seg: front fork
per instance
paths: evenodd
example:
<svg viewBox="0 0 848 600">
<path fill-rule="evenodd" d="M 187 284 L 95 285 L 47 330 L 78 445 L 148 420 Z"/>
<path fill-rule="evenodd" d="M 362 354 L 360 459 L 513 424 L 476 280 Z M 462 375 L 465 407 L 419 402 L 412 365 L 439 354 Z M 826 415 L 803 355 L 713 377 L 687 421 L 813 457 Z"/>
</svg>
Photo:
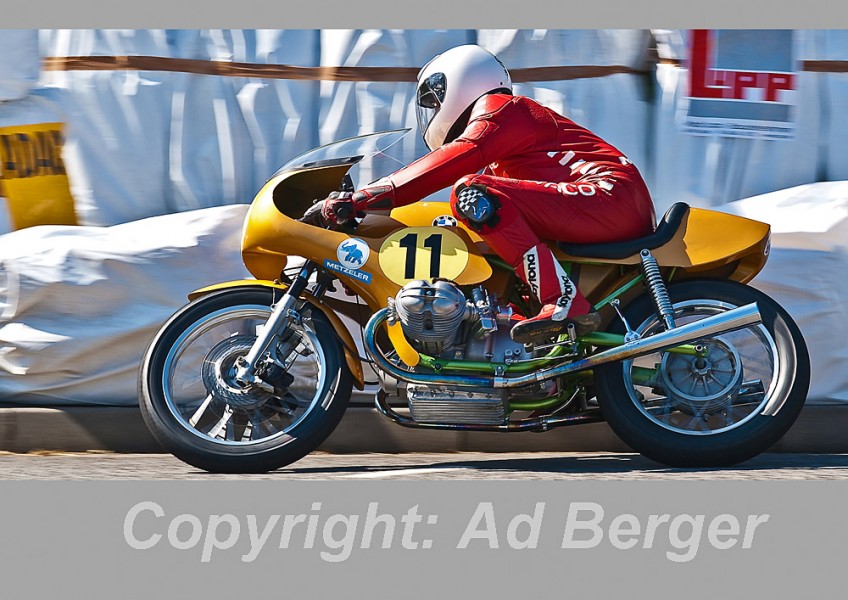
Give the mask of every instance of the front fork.
<svg viewBox="0 0 848 600">
<path fill-rule="evenodd" d="M 237 359 L 235 379 L 243 387 L 257 386 L 269 392 L 274 392 L 274 386 L 262 380 L 257 374 L 257 367 L 259 360 L 267 354 L 275 340 L 292 322 L 300 320 L 300 315 L 295 309 L 298 300 L 308 284 L 310 276 L 316 271 L 316 265 L 311 261 L 306 261 L 300 272 L 283 295 L 279 302 L 274 305 L 270 316 L 246 355 Z"/>
</svg>

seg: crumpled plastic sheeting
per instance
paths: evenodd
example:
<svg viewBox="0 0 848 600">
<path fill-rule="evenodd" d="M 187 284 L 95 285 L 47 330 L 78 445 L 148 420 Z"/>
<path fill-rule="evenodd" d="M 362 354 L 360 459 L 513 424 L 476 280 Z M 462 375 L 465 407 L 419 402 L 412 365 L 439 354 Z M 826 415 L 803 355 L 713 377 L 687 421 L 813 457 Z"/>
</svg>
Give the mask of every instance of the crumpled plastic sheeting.
<svg viewBox="0 0 848 600">
<path fill-rule="evenodd" d="M 53 100 L 66 116 L 66 139 L 64 159 L 80 224 L 106 226 L 174 212 L 167 195 L 169 172 L 169 137 L 174 74 L 161 72 L 115 71 L 56 71 L 44 73 L 44 82 Z M 149 55 L 168 57 L 170 53 L 166 32 L 159 30 L 46 30 L 41 32 L 43 50 L 47 56 Z"/>
<path fill-rule="evenodd" d="M 0 236 L 0 403 L 132 405 L 137 402 L 137 375 L 142 354 L 155 332 L 178 308 L 186 304 L 189 291 L 221 281 L 250 277 L 240 259 L 241 228 L 248 206 L 236 205 L 156 217 L 106 228 L 50 226 L 34 227 Z"/>
<path fill-rule="evenodd" d="M 650 142 L 649 127 L 651 110 L 649 82 L 647 78 L 632 74 L 618 74 L 604 77 L 552 82 L 535 82 L 514 85 L 515 92 L 531 97 L 593 131 L 621 150 L 644 173 L 649 167 L 648 147 Z M 622 65 L 636 69 L 647 68 L 647 53 L 651 42 L 648 30 L 479 30 L 478 43 L 498 56 L 508 69 L 548 66 L 609 66 Z"/>
<path fill-rule="evenodd" d="M 5 29 L 0 36 L 0 102 L 11 100 L 16 100 L 26 97 L 38 82 L 40 71 L 39 40 L 37 30 Z"/>
<path fill-rule="evenodd" d="M 848 95 L 848 74 L 824 74 L 823 109 L 827 112 L 826 142 L 826 180 L 848 180 L 848 154 L 845 150 L 848 137 L 848 112 L 845 100 Z M 816 54 L 813 58 L 820 60 L 846 60 L 848 56 L 848 30 L 826 30 L 817 32 Z"/>
<path fill-rule="evenodd" d="M 785 308 L 799 325 L 808 347 L 812 368 L 812 379 L 807 404 L 836 404 L 848 402 L 848 344 L 848 310 L 844 301 L 848 296 L 848 232 L 848 180 L 805 185 L 745 199 L 720 206 L 718 210 L 766 222 L 772 226 L 771 250 L 766 267 L 750 284 L 769 295 Z"/>
<path fill-rule="evenodd" d="M 221 77 L 176 73 L 174 77 L 174 93 L 172 97 L 169 150 L 171 165 L 167 187 L 171 211 L 190 210 L 225 204 L 249 202 L 263 182 L 254 175 L 254 143 L 237 97 L 241 88 L 250 80 L 242 78 Z M 251 30 L 180 30 L 171 33 L 171 43 L 177 58 L 247 62 L 255 61 L 255 32 Z"/>
<path fill-rule="evenodd" d="M 318 142 L 318 100 L 319 82 L 313 81 L 243 79 L 237 92 L 237 101 L 242 113 L 253 148 L 254 181 L 259 182 L 265 181 L 281 166 L 293 157 L 317 146 Z M 319 32 L 314 30 L 256 30 L 255 56 L 252 60 L 257 63 L 315 66 L 319 64 L 318 54 Z"/>
<path fill-rule="evenodd" d="M 797 126 L 795 138 L 790 140 L 764 140 L 692 135 L 679 130 L 679 101 L 688 94 L 688 69 L 684 66 L 688 56 L 688 30 L 659 30 L 654 32 L 657 39 L 660 59 L 669 58 L 683 61 L 682 67 L 666 64 L 657 65 L 658 96 L 656 100 L 655 127 L 652 139 L 654 155 L 651 162 L 652 168 L 645 175 L 659 215 L 676 202 L 682 201 L 694 206 L 709 207 L 735 200 L 820 180 L 823 162 L 819 146 L 829 126 L 823 116 L 828 113 L 820 87 L 827 75 L 805 72 L 798 73 L 796 122 Z M 818 58 L 822 32 L 807 30 L 795 31 L 796 55 L 799 60 Z"/>
</svg>

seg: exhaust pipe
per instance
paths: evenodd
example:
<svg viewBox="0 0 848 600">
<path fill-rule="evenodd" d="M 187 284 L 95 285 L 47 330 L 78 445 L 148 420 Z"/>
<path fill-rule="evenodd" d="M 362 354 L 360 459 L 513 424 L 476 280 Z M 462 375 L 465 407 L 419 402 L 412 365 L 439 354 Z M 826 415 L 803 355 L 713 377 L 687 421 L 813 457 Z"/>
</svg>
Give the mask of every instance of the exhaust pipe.
<svg viewBox="0 0 848 600">
<path fill-rule="evenodd" d="M 542 382 L 549 379 L 591 369 L 604 364 L 635 358 L 668 348 L 689 343 L 702 338 L 721 334 L 761 323 L 762 319 L 756 302 L 715 315 L 610 349 L 579 360 L 516 377 L 447 375 L 405 371 L 389 361 L 376 345 L 375 338 L 379 326 L 387 319 L 389 309 L 382 309 L 373 315 L 365 326 L 365 350 L 378 367 L 397 379 L 416 384 L 484 388 L 512 388 Z"/>
</svg>

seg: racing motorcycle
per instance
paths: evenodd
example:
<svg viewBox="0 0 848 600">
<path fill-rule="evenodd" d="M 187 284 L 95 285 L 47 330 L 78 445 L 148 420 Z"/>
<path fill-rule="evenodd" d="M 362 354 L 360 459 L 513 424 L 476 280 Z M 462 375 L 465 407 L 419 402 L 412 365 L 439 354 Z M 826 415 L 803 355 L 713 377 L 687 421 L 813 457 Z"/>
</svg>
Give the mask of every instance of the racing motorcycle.
<svg viewBox="0 0 848 600">
<path fill-rule="evenodd" d="M 578 338 L 573 328 L 539 345 L 515 343 L 509 331 L 522 315 L 532 315 L 540 308 L 532 293 L 474 231 L 455 221 L 445 202 L 421 202 L 392 210 L 388 216 L 370 214 L 342 228 L 318 228 L 299 219 L 314 201 L 338 190 L 353 190 L 352 166 L 365 177 L 408 130 L 397 130 L 343 140 L 303 154 L 280 169 L 257 194 L 243 223 L 242 258 L 253 279 L 220 283 L 192 292 L 186 305 L 166 322 L 147 348 L 140 371 L 140 405 L 147 425 L 161 444 L 184 462 L 212 472 L 265 472 L 290 464 L 319 446 L 339 423 L 354 388 L 366 389 L 365 364 L 380 378 L 375 407 L 387 418 L 404 427 L 501 432 L 544 431 L 560 426 L 605 421 L 630 448 L 671 466 L 722 466 L 744 461 L 769 448 L 790 428 L 803 406 L 811 377 L 808 354 L 798 326 L 773 299 L 746 284 L 763 268 L 769 254 L 770 226 L 741 217 L 675 204 L 648 237 L 610 244 L 551 245 L 559 261 L 605 320 L 600 330 Z M 360 329 L 364 358 L 350 331 Z"/>
</svg>

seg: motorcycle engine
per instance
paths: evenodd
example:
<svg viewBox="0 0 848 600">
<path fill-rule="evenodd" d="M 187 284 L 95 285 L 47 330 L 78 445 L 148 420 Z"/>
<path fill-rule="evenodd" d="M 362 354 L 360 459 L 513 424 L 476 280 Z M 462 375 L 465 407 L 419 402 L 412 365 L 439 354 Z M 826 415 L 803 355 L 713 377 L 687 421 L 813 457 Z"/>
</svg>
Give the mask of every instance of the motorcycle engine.
<svg viewBox="0 0 848 600">
<path fill-rule="evenodd" d="M 452 348 L 457 338 L 460 327 L 468 312 L 467 301 L 461 290 L 451 282 L 439 280 L 432 284 L 422 279 L 406 284 L 397 295 L 393 304 L 394 313 L 392 320 L 399 321 L 406 336 L 419 351 L 431 356 L 440 356 Z"/>
<path fill-rule="evenodd" d="M 400 323 L 405 335 L 415 349 L 429 356 L 449 360 L 464 360 L 508 365 L 535 358 L 533 350 L 513 341 L 509 333 L 513 323 L 511 310 L 498 306 L 497 301 L 480 286 L 471 290 L 472 300 L 468 300 L 462 290 L 452 282 L 439 280 L 432 283 L 422 280 L 407 283 L 390 303 L 390 323 Z M 552 381 L 509 390 L 454 388 L 441 385 L 406 385 L 406 397 L 413 417 L 417 422 L 434 423 L 453 423 L 499 425 L 508 419 L 510 399 L 528 399 L 549 397 L 556 393 L 556 383 Z"/>
<path fill-rule="evenodd" d="M 498 306 L 496 299 L 492 297 L 480 286 L 471 291 L 472 301 L 467 300 L 461 289 L 451 281 L 439 280 L 432 283 L 422 280 L 407 283 L 390 303 L 391 310 L 390 323 L 399 322 L 407 338 L 416 350 L 430 356 L 440 358 L 507 363 L 533 358 L 533 353 L 522 345 L 511 340 L 509 332 L 513 323 L 511 309 Z"/>
</svg>

